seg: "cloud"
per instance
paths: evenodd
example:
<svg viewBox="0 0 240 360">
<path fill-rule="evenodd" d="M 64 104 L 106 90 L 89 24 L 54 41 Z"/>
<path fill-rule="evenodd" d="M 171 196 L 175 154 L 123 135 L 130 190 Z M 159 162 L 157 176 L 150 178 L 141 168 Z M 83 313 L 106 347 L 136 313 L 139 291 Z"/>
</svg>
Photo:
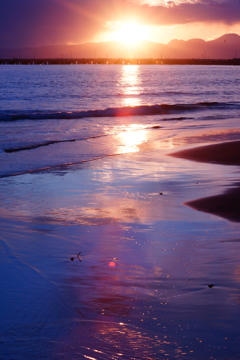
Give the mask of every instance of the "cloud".
<svg viewBox="0 0 240 360">
<path fill-rule="evenodd" d="M 151 18 L 151 22 L 157 25 L 175 25 L 206 22 L 204 23 L 224 23 L 228 25 L 232 25 L 240 22 L 240 3 L 238 0 L 222 1 L 221 2 L 213 0 L 207 0 L 203 1 L 186 2 L 180 3 L 173 1 L 169 1 L 166 6 L 150 6 L 146 4 L 142 6 L 142 10 L 144 13 L 144 19 Z"/>
<path fill-rule="evenodd" d="M 106 24 L 110 21 L 119 21 L 138 20 L 145 24 L 163 26 L 196 23 L 223 23 L 232 25 L 240 22 L 240 0 L 219 1 L 215 0 L 210 0 L 179 2 L 172 0 L 168 1 L 165 5 L 152 5 L 135 0 L 0 0 L 0 47 L 33 46 L 37 46 L 51 44 L 82 43 L 90 40 L 98 33 L 106 30 Z"/>
</svg>

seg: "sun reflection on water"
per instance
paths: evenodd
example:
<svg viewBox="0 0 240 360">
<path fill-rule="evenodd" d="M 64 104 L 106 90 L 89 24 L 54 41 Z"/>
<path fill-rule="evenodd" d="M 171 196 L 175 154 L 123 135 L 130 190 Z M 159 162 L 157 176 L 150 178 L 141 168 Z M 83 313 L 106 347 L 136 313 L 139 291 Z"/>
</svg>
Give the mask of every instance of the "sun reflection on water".
<svg viewBox="0 0 240 360">
<path fill-rule="evenodd" d="M 140 73 L 139 65 L 125 65 L 123 66 L 122 67 L 122 75 L 121 80 L 119 86 L 123 89 L 123 93 L 124 97 L 122 105 L 125 106 L 136 106 L 140 105 L 140 100 L 138 96 L 141 90 Z"/>
</svg>

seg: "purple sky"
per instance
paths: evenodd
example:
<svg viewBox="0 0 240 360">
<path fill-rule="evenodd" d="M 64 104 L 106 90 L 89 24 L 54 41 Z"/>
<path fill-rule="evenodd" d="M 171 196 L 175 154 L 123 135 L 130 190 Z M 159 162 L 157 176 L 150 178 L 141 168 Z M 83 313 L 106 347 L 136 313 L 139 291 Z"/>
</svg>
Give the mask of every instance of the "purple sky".
<svg viewBox="0 0 240 360">
<path fill-rule="evenodd" d="M 158 26 L 162 31 L 157 40 L 162 41 L 161 36 L 164 28 L 166 32 L 175 27 L 175 32 L 170 33 L 179 38 L 185 33 L 185 37 L 191 38 L 191 34 L 197 34 L 197 26 L 199 30 L 199 37 L 203 38 L 201 29 L 214 28 L 215 37 L 222 35 L 223 29 L 235 30 L 240 35 L 240 0 L 221 1 L 209 0 L 182 2 L 155 0 L 142 1 L 134 0 L 0 0 L 0 47 L 37 46 L 55 44 L 62 44 L 73 43 L 77 44 L 94 40 L 97 34 L 106 32 L 108 23 L 120 21 L 134 21 L 155 28 L 155 42 Z M 191 30 L 194 25 L 195 33 Z"/>
</svg>

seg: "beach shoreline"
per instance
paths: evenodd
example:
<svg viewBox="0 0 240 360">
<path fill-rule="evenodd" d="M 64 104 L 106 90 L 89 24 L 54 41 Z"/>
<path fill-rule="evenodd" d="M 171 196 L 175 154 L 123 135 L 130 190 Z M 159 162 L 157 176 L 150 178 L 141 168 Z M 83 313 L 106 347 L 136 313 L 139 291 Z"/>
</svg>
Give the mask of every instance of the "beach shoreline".
<svg viewBox="0 0 240 360">
<path fill-rule="evenodd" d="M 240 333 L 239 291 L 240 277 L 239 251 L 240 247 L 237 197 L 233 193 L 239 185 L 239 158 L 240 130 L 238 126 L 239 112 L 239 75 L 235 67 L 205 67 L 197 70 L 193 67 L 108 66 L 42 66 L 4 67 L 0 84 L 5 89 L 2 110 L 1 132 L 0 225 L 2 308 L 0 330 L 2 342 L 0 357 L 8 360 L 37 359 L 62 360 L 83 359 L 173 359 L 200 360 L 210 358 L 221 360 L 238 358 Z M 207 198 L 208 207 L 195 208 L 194 200 Z M 117 112 L 129 107 L 136 110 L 129 116 L 117 116 Z M 220 205 L 216 200 L 219 196 L 223 203 L 223 213 L 218 213 Z M 189 153 L 197 152 L 202 153 L 190 160 Z M 151 112 L 140 111 L 146 103 Z M 228 210 L 222 192 L 229 200 Z M 87 112 L 91 117 L 79 117 Z M 188 153 L 188 157 L 183 158 L 183 150 Z M 178 152 L 177 157 L 167 155 Z"/>
</svg>

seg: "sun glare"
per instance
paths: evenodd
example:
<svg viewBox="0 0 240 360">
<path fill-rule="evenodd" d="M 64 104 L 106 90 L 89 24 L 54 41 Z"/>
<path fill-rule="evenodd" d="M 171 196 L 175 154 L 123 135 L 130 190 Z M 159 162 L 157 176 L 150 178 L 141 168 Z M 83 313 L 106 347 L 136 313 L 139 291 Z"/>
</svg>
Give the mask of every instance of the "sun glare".
<svg viewBox="0 0 240 360">
<path fill-rule="evenodd" d="M 122 149 L 122 153 L 130 153 L 139 152 L 140 150 L 139 146 L 148 140 L 148 131 L 143 128 L 141 130 L 141 127 L 137 124 L 132 124 L 132 125 L 125 129 L 125 131 L 119 134 L 118 137 L 120 140 L 123 147 Z"/>
<path fill-rule="evenodd" d="M 144 26 L 134 23 L 120 23 L 118 27 L 119 28 L 114 31 L 114 40 L 119 41 L 121 41 L 128 44 L 136 44 L 138 43 L 146 37 L 146 29 Z"/>
</svg>

